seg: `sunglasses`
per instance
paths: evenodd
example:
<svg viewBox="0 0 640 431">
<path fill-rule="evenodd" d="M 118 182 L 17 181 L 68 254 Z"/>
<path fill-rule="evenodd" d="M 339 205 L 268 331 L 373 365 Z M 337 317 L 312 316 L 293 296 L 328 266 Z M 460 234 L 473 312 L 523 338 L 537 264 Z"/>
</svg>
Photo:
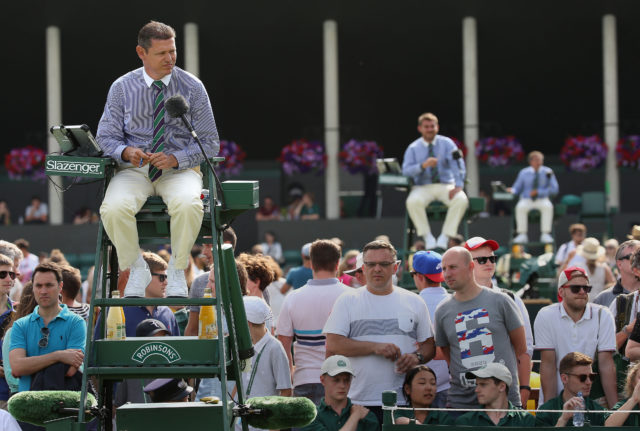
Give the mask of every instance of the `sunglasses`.
<svg viewBox="0 0 640 431">
<path fill-rule="evenodd" d="M 165 281 L 168 277 L 166 274 L 152 273 L 150 274 L 153 276 L 157 276 L 159 280 L 161 283 Z"/>
<path fill-rule="evenodd" d="M 577 294 L 579 293 L 581 289 L 588 293 L 592 290 L 592 286 L 590 285 L 566 285 L 562 287 L 565 287 L 570 289 L 572 293 Z"/>
<path fill-rule="evenodd" d="M 568 375 L 579 377 L 578 378 L 581 383 L 584 383 L 587 379 L 587 378 L 592 382 L 594 381 L 597 375 L 596 373 L 584 374 L 577 374 L 565 373 Z"/>
<path fill-rule="evenodd" d="M 489 256 L 485 256 L 472 258 L 475 260 L 480 264 L 483 265 L 487 263 L 487 261 L 492 262 L 490 263 L 495 263 L 497 259 L 497 256 L 493 255 Z"/>
<path fill-rule="evenodd" d="M 633 254 L 634 253 L 629 253 L 631 254 L 628 254 L 619 258 L 618 260 L 622 261 L 623 260 L 630 260 L 630 259 Z"/>
<path fill-rule="evenodd" d="M 16 276 L 16 273 L 11 271 L 0 271 L 0 279 L 3 279 L 7 277 L 7 274 L 13 280 L 15 280 Z"/>
<path fill-rule="evenodd" d="M 42 338 L 39 340 L 38 345 L 41 348 L 46 348 L 48 345 L 48 341 L 50 333 L 50 331 L 48 327 L 42 327 L 41 330 Z"/>
</svg>

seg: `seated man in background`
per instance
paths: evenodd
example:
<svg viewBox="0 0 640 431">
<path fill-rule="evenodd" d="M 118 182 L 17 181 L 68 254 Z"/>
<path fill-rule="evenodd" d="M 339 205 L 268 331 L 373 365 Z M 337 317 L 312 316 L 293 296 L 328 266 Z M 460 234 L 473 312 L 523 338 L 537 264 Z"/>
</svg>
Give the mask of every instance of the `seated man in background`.
<svg viewBox="0 0 640 431">
<path fill-rule="evenodd" d="M 407 198 L 406 203 L 407 210 L 416 230 L 417 235 L 424 238 L 427 250 L 437 248 L 446 249 L 449 237 L 454 237 L 457 233 L 459 224 L 468 206 L 468 199 L 463 190 L 466 171 L 464 161 L 455 143 L 449 138 L 438 134 L 439 128 L 438 119 L 433 113 L 423 113 L 418 119 L 418 130 L 422 136 L 409 145 L 404 155 L 402 167 L 402 174 L 412 179 L 414 184 Z M 429 204 L 436 200 L 443 202 L 448 208 L 441 234 L 437 239 L 433 235 L 427 218 L 426 209 Z"/>
<path fill-rule="evenodd" d="M 529 242 L 527 234 L 528 226 L 528 213 L 533 209 L 539 210 L 541 215 L 541 232 L 540 243 L 552 243 L 554 239 L 551 235 L 553 216 L 553 205 L 548 197 L 558 193 L 558 184 L 553 172 L 550 168 L 543 166 L 544 156 L 540 151 L 533 151 L 528 155 L 529 167 L 522 169 L 513 185 L 509 191 L 521 197 L 515 209 L 516 213 L 516 230 L 518 234 L 513 242 L 520 244 Z"/>
</svg>

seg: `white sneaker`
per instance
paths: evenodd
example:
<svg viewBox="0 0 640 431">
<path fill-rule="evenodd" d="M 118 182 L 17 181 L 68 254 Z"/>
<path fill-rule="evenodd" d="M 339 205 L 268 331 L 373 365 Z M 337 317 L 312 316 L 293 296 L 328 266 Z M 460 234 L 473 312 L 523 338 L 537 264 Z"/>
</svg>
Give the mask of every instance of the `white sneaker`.
<svg viewBox="0 0 640 431">
<path fill-rule="evenodd" d="M 522 234 L 518 234 L 513 240 L 513 243 L 518 244 L 524 244 L 529 242 L 527 234 L 524 233 L 520 233 Z"/>
<path fill-rule="evenodd" d="M 175 269 L 170 262 L 167 272 L 167 278 L 166 297 L 187 297 L 188 295 L 187 285 L 183 269 Z"/>
<path fill-rule="evenodd" d="M 432 233 L 428 234 L 424 236 L 426 250 L 431 250 L 435 249 L 437 245 L 436 240 Z"/>
<path fill-rule="evenodd" d="M 554 240 L 552 236 L 548 233 L 542 233 L 540 237 L 540 242 L 547 244 L 552 243 L 553 243 Z"/>
<path fill-rule="evenodd" d="M 441 234 L 437 240 L 436 247 L 441 249 L 446 250 L 448 245 L 448 237 L 446 234 L 442 233 Z"/>
<path fill-rule="evenodd" d="M 129 278 L 125 287 L 124 297 L 144 297 L 146 288 L 152 280 L 152 278 L 149 267 L 141 256 L 130 268 Z"/>
</svg>

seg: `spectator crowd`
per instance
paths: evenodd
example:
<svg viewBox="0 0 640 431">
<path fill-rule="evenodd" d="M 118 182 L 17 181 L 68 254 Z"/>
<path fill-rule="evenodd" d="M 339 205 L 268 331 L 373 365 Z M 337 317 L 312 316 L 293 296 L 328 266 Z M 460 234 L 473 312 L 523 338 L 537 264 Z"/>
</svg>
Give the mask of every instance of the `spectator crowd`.
<svg viewBox="0 0 640 431">
<path fill-rule="evenodd" d="M 521 297 L 496 285 L 498 242 L 480 237 L 450 243 L 442 255 L 419 244 L 409 263 L 403 264 L 395 247 L 384 236 L 369 242 L 360 250 L 343 251 L 339 239 L 319 239 L 304 245 L 299 252 L 302 264 L 282 273 L 282 249 L 272 233 L 255 253 L 237 253 L 236 268 L 255 354 L 240 381 L 229 381 L 224 389 L 217 378 L 124 380 L 114 393 L 114 408 L 129 402 L 194 401 L 228 392 L 235 397 L 241 384 L 245 397 L 273 395 L 307 397 L 317 406 L 317 417 L 305 430 L 380 430 L 384 414 L 382 392 L 392 390 L 398 394 L 398 407 L 391 412 L 394 423 L 518 426 L 571 426 L 577 423 L 575 412 L 586 411 L 581 420 L 596 426 L 638 426 L 640 418 L 630 411 L 640 409 L 640 319 L 637 319 L 640 282 L 640 241 L 632 238 L 619 244 L 587 237 L 584 225 L 571 225 L 571 241 L 561 246 L 557 254 L 557 301 L 543 307 L 532 321 Z M 101 313 L 90 313 L 89 302 L 101 289 L 92 289 L 91 270 L 84 281 L 80 271 L 69 264 L 60 249 L 41 257 L 31 253 L 29 241 L 21 239 L 11 242 L 0 240 L 0 336 L 2 340 L 0 384 L 0 408 L 6 410 L 8 398 L 21 391 L 41 389 L 42 381 L 55 381 L 58 389 L 80 390 L 87 331 L 92 331 L 94 339 L 101 339 Z M 124 306 L 126 337 L 197 336 L 200 307 Z M 209 287 L 215 296 L 216 283 L 210 244 L 194 245 L 185 275 L 191 298 L 200 298 Z M 168 250 L 142 251 L 152 277 L 143 294 L 148 298 L 166 298 Z M 410 272 L 417 290 L 413 291 L 397 286 L 397 274 L 402 267 Z M 224 231 L 223 240 L 235 249 L 237 239 L 232 227 Z M 117 288 L 122 296 L 129 270 L 120 270 Z M 526 410 L 533 405 L 540 409 L 535 416 Z M 23 422 L 18 429 L 38 429 Z M 13 420 L 1 411 L 0 420 Z M 540 362 L 532 359 L 538 350 Z"/>
</svg>

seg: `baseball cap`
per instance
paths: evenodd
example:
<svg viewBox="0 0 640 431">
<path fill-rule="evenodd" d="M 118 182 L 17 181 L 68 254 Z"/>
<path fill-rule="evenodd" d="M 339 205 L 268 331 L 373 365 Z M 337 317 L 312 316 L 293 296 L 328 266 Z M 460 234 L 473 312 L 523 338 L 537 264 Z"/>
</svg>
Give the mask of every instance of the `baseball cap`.
<svg viewBox="0 0 640 431">
<path fill-rule="evenodd" d="M 492 240 L 487 240 L 482 237 L 477 236 L 469 239 L 464 243 L 464 247 L 468 250 L 474 250 L 478 248 L 486 245 L 490 247 L 494 251 L 498 249 L 500 245 L 496 241 Z"/>
<path fill-rule="evenodd" d="M 262 298 L 254 296 L 244 296 L 243 298 L 246 315 L 248 321 L 255 324 L 260 324 L 264 323 L 272 318 L 272 312 L 269 306 Z"/>
<path fill-rule="evenodd" d="M 568 283 L 571 280 L 577 277 L 585 277 L 589 282 L 589 278 L 587 274 L 585 269 L 575 266 L 566 269 L 561 272 L 558 281 L 558 287 L 561 287 Z M 575 272 L 579 272 L 581 274 L 575 274 Z"/>
<path fill-rule="evenodd" d="M 159 332 L 165 331 L 167 335 L 170 335 L 170 332 L 164 324 L 164 323 L 156 319 L 145 319 L 136 326 L 135 337 L 149 337 L 153 336 Z"/>
<path fill-rule="evenodd" d="M 321 369 L 322 374 L 327 374 L 332 377 L 345 372 L 355 376 L 355 374 L 348 358 L 344 356 L 340 355 L 333 355 L 326 359 L 323 363 Z"/>
<path fill-rule="evenodd" d="M 345 273 L 350 275 L 355 273 L 355 272 L 363 267 L 363 254 L 361 251 L 356 257 L 356 263 L 355 268 L 344 272 Z"/>
<path fill-rule="evenodd" d="M 148 394 L 153 402 L 163 402 L 178 401 L 189 395 L 193 390 L 193 388 L 187 384 L 184 380 L 175 378 L 162 378 L 160 379 L 156 379 L 152 381 L 143 388 L 143 391 Z"/>
<path fill-rule="evenodd" d="M 301 249 L 301 254 L 306 257 L 308 257 L 310 256 L 310 252 L 311 244 L 313 243 L 305 243 Z"/>
<path fill-rule="evenodd" d="M 476 370 L 467 372 L 466 375 L 467 379 L 471 379 L 475 377 L 484 378 L 496 378 L 504 382 L 509 386 L 512 384 L 512 376 L 508 368 L 504 365 L 496 362 L 492 362 L 483 368 Z"/>
<path fill-rule="evenodd" d="M 424 275 L 432 281 L 435 282 L 443 282 L 444 280 L 441 263 L 442 259 L 441 255 L 433 251 L 417 251 L 413 257 L 413 269 L 417 272 Z"/>
</svg>

